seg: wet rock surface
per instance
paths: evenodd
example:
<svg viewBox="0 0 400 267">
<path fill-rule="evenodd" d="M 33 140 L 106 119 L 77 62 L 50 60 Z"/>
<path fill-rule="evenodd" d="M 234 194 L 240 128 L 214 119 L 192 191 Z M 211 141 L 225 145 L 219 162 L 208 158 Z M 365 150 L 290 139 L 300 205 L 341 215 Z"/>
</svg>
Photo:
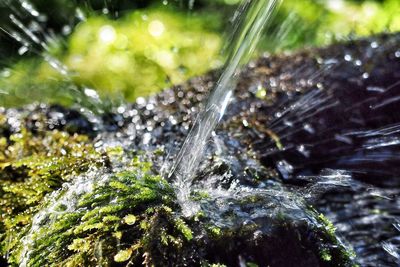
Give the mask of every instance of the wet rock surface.
<svg viewBox="0 0 400 267">
<path fill-rule="evenodd" d="M 231 105 L 207 148 L 206 154 L 192 186 L 192 204 L 201 208 L 197 219 L 185 219 L 195 238 L 183 242 L 187 248 L 149 246 L 155 264 L 172 266 L 220 263 L 229 266 L 265 266 L 350 266 L 356 263 L 362 266 L 397 266 L 399 262 L 399 242 L 400 144 L 400 114 L 397 109 L 400 99 L 400 35 L 384 35 L 333 45 L 326 48 L 305 50 L 290 55 L 266 56 L 251 63 L 243 71 Z M 110 172 L 125 168 L 124 162 L 138 151 L 144 151 L 143 160 L 152 162 L 152 172 L 164 174 L 188 132 L 191 123 L 201 109 L 203 103 L 217 78 L 219 73 L 210 73 L 146 99 L 140 97 L 134 104 L 117 107 L 105 114 L 96 115 L 83 108 L 77 110 L 56 106 L 34 105 L 21 109 L 0 109 L 0 135 L 9 143 L 14 142 L 9 137 L 27 129 L 34 137 L 53 130 L 64 131 L 71 135 L 78 134 L 88 135 L 97 152 L 119 146 L 128 156 L 118 163 L 110 159 L 100 164 Z M 322 212 L 333 224 L 321 216 L 317 212 Z M 131 258 L 131 263 L 140 264 L 139 260 Z M 174 206 L 176 214 L 179 218 L 179 207 Z M 165 220 L 171 216 L 160 212 Z M 357 257 L 353 260 L 351 246 Z"/>
</svg>

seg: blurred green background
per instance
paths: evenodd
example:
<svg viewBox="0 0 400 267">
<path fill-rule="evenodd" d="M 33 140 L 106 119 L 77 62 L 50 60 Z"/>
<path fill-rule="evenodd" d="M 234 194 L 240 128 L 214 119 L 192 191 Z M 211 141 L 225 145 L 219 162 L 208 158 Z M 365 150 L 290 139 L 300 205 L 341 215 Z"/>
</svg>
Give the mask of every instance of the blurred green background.
<svg viewBox="0 0 400 267">
<path fill-rule="evenodd" d="M 101 103 L 116 104 L 126 101 L 133 101 L 139 96 L 147 96 L 160 90 L 222 66 L 225 58 L 221 52 L 231 28 L 231 19 L 240 1 L 236 0 L 94 0 L 33 0 L 29 2 L 22 0 L 3 0 L 0 4 L 0 106 L 19 106 L 38 101 L 70 105 L 78 102 L 85 103 L 87 97 L 92 102 L 102 98 Z M 344 39 L 384 32 L 394 32 L 400 30 L 400 0 L 365 1 L 359 0 L 285 0 L 263 37 L 258 52 L 278 53 L 284 50 L 292 50 L 307 46 L 321 46 Z M 14 38 L 21 39 L 18 43 Z"/>
</svg>

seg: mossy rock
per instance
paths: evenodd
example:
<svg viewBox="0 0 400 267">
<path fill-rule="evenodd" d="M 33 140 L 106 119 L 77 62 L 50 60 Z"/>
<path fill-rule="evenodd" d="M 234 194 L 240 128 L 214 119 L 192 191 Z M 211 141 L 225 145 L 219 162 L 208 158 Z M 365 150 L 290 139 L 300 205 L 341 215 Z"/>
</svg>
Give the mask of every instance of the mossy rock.
<svg viewBox="0 0 400 267">
<path fill-rule="evenodd" d="M 211 209 L 216 213 L 204 212 L 190 218 L 183 217 L 172 186 L 158 174 L 150 160 L 155 155 L 164 155 L 159 152 L 129 152 L 119 147 L 95 149 L 92 138 L 82 135 L 49 129 L 53 121 L 47 119 L 46 113 L 38 117 L 38 110 L 31 112 L 21 111 L 17 128 L 7 124 L 9 117 L 3 113 L 3 127 L 7 127 L 10 134 L 2 136 L 3 154 L 1 160 L 2 192 L 1 250 L 10 265 L 35 266 L 98 266 L 135 266 L 143 264 L 153 266 L 202 266 L 216 263 L 234 266 L 244 262 L 251 264 L 269 263 L 273 266 L 279 266 L 296 260 L 301 266 L 307 266 L 311 263 L 326 266 L 347 266 L 353 261 L 346 249 L 327 227 L 318 220 L 318 215 L 301 204 L 290 209 L 281 208 L 274 196 L 268 194 L 250 195 L 240 199 L 232 198 L 229 210 L 221 214 L 221 218 L 214 217 L 217 213 L 212 194 L 199 194 L 198 199 L 205 211 Z M 243 221 L 243 213 L 263 209 L 264 203 L 270 203 L 269 211 L 250 224 Z M 215 159 L 215 167 L 211 167 L 208 176 L 229 171 L 241 173 L 241 169 L 232 170 Z M 291 258 L 285 253 L 276 253 L 291 243 Z M 288 196 L 301 200 L 299 196 L 284 193 L 284 197 L 279 201 L 290 201 Z M 25 128 L 32 123 L 32 116 L 36 118 L 34 125 L 41 127 Z M 221 219 L 226 217 L 229 224 L 221 226 Z M 265 170 L 260 166 L 253 166 L 260 174 Z M 299 218 L 309 218 L 299 224 Z M 247 179 L 260 179 L 250 175 Z M 240 217 L 237 209 L 242 209 Z"/>
<path fill-rule="evenodd" d="M 61 114 L 77 114 L 78 122 L 86 121 L 87 129 L 80 132 L 80 127 L 66 127 L 70 119 L 56 121 L 50 111 L 58 108 L 43 106 L 0 110 L 1 152 L 1 200 L 4 204 L 0 220 L 1 252 L 11 265 L 25 264 L 29 266 L 56 265 L 82 266 L 103 264 L 113 266 L 147 265 L 164 266 L 219 266 L 261 265 L 280 266 L 353 266 L 353 253 L 337 236 L 334 228 L 346 236 L 345 226 L 349 229 L 347 238 L 356 232 L 355 250 L 370 244 L 372 238 L 355 231 L 366 225 L 359 223 L 370 214 L 361 214 L 355 226 L 345 220 L 346 209 L 338 215 L 338 223 L 334 225 L 309 206 L 316 203 L 316 207 L 331 215 L 330 206 L 319 201 L 320 195 L 346 179 L 349 191 L 358 197 L 359 191 L 389 184 L 398 193 L 396 158 L 384 157 L 379 166 L 386 174 L 377 180 L 374 172 L 366 172 L 367 176 L 357 175 L 366 166 L 350 160 L 354 151 L 362 151 L 368 160 L 371 151 L 382 155 L 396 152 L 397 146 L 373 147 L 368 135 L 358 135 L 349 141 L 336 135 L 350 132 L 365 133 L 383 129 L 384 136 L 394 137 L 388 126 L 399 123 L 395 103 L 398 69 L 398 35 L 385 35 L 320 49 L 311 49 L 291 55 L 260 58 L 243 71 L 233 103 L 218 129 L 192 185 L 191 201 L 200 207 L 199 212 L 189 218 L 182 216 L 182 208 L 169 181 L 160 176 L 163 163 L 172 161 L 166 154 L 177 149 L 218 74 L 212 73 L 153 96 L 99 115 L 85 115 L 67 108 Z M 314 116 L 299 117 L 310 102 L 304 102 L 304 98 L 319 101 L 326 99 L 338 104 Z M 276 120 L 276 111 L 293 108 L 291 120 Z M 334 141 L 323 145 L 313 142 L 307 154 L 299 145 L 326 138 Z M 382 206 L 385 216 L 375 216 L 380 222 L 395 215 L 392 206 Z M 395 231 L 378 230 L 379 242 L 395 235 Z M 352 203 L 350 198 L 333 201 L 335 205 Z M 394 89 L 371 97 L 381 87 Z M 378 134 L 373 140 L 387 140 Z M 385 256 L 383 251 L 375 256 L 380 259 Z M 379 107 L 376 101 L 388 104 Z M 338 168 L 345 168 L 346 172 L 339 172 Z M 295 126 L 297 131 L 287 132 Z"/>
</svg>

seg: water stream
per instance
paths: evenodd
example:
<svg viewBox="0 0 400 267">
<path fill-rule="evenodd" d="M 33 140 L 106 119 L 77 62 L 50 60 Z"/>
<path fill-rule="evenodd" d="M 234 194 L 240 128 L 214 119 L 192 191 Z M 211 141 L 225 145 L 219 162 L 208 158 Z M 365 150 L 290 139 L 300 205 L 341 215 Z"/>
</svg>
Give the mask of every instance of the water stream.
<svg viewBox="0 0 400 267">
<path fill-rule="evenodd" d="M 240 66 L 247 63 L 257 45 L 263 30 L 270 21 L 280 2 L 279 0 L 246 0 L 238 10 L 236 15 L 237 17 L 231 41 L 229 56 L 222 73 L 208 99 L 204 109 L 198 116 L 193 125 L 181 149 L 178 154 L 169 174 L 169 178 L 174 181 L 178 199 L 184 209 L 183 213 L 189 216 L 195 213 L 196 207 L 190 204 L 189 198 L 192 179 L 201 160 L 206 145 L 212 133 L 224 114 L 234 91 L 238 75 L 240 71 Z"/>
</svg>

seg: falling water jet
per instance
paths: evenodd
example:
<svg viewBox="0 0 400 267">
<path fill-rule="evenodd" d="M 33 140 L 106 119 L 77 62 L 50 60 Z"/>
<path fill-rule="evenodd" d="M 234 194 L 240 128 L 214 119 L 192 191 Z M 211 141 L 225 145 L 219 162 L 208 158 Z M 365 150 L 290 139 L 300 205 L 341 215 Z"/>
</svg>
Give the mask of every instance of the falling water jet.
<svg viewBox="0 0 400 267">
<path fill-rule="evenodd" d="M 222 74 L 211 93 L 203 111 L 199 114 L 192 127 L 181 149 L 178 154 L 169 174 L 169 179 L 173 181 L 175 187 L 178 200 L 182 207 L 184 215 L 189 216 L 193 215 L 198 209 L 195 204 L 190 201 L 190 189 L 195 172 L 200 163 L 206 144 L 211 134 L 223 116 L 236 86 L 237 80 L 241 65 L 247 63 L 258 43 L 262 31 L 271 20 L 272 16 L 281 2 L 280 0 L 246 0 L 239 9 L 237 16 L 239 20 L 239 25 L 234 31 L 229 49 L 230 53 Z"/>
</svg>

